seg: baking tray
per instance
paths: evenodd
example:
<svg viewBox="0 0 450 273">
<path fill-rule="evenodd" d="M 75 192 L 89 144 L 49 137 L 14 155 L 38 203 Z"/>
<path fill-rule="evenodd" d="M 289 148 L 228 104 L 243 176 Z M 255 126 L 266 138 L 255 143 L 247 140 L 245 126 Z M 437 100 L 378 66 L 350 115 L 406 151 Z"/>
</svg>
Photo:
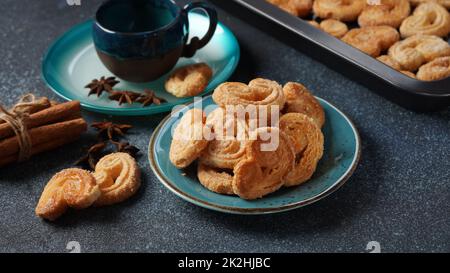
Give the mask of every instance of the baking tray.
<svg viewBox="0 0 450 273">
<path fill-rule="evenodd" d="M 445 109 L 450 106 L 450 77 L 438 81 L 426 82 L 411 78 L 397 71 L 366 54 L 317 28 L 312 26 L 306 21 L 296 17 L 263 0 L 209 0 L 222 8 L 226 9 L 243 20 L 287 43 L 311 56 L 350 78 L 366 86 L 374 92 L 408 109 L 419 111 L 435 111 Z"/>
</svg>

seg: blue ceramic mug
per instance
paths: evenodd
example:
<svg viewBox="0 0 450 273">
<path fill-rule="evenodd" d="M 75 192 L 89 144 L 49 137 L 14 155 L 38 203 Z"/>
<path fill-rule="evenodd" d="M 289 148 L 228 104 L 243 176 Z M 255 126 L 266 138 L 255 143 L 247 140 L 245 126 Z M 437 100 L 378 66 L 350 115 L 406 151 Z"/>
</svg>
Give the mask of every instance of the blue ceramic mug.
<svg viewBox="0 0 450 273">
<path fill-rule="evenodd" d="M 218 22 L 216 11 L 204 2 L 193 2 L 181 9 L 171 0 L 110 0 L 102 4 L 96 13 L 95 22 L 93 26 L 93 40 L 99 57 L 105 66 L 115 75 L 124 80 L 134 82 L 146 82 L 155 80 L 171 70 L 175 65 L 180 57 L 192 57 L 197 50 L 205 46 L 213 36 Z M 209 29 L 203 38 L 193 37 L 188 45 L 189 26 L 188 13 L 194 9 L 203 9 L 209 17 Z"/>
</svg>

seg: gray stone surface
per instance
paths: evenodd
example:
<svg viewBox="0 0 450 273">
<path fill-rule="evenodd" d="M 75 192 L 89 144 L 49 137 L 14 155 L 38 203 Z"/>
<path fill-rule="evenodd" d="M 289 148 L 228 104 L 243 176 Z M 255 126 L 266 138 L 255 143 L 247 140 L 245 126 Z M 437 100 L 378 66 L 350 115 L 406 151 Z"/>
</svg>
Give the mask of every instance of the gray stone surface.
<svg viewBox="0 0 450 273">
<path fill-rule="evenodd" d="M 450 252 L 450 111 L 428 114 L 419 114 L 404 109 L 387 101 L 341 75 L 227 13 L 220 11 L 220 19 L 236 33 L 242 47 L 242 60 L 232 80 L 247 81 L 256 76 L 266 77 L 283 82 L 291 80 L 301 81 L 321 97 L 330 101 L 351 117 L 360 130 L 363 146 L 361 162 L 353 177 L 337 192 L 316 204 L 290 212 L 266 216 L 240 216 L 223 214 L 197 207 L 178 198 L 159 183 L 150 169 L 145 154 L 138 160 L 143 172 L 143 187 L 135 197 L 120 205 L 68 213 L 55 223 L 42 221 L 34 215 L 34 207 L 46 182 L 56 172 L 71 165 L 93 141 L 94 133 L 90 132 L 77 143 L 61 149 L 34 157 L 32 161 L 0 170 L 0 252 L 65 252 L 68 241 L 79 241 L 83 252 L 189 252 L 193 251 L 216 252 L 364 252 L 368 241 L 379 241 L 384 252 Z M 3 104 L 11 104 L 25 92 L 31 91 L 54 99 L 58 98 L 42 83 L 40 67 L 42 55 L 53 40 L 73 25 L 91 17 L 100 2 L 83 0 L 80 7 L 69 7 L 64 0 L 29 1 L 21 0 L 2 0 L 0 22 L 0 99 Z M 135 127 L 129 139 L 145 153 L 150 135 L 163 115 L 135 118 L 112 118 L 116 122 L 132 123 Z M 85 118 L 90 122 L 111 118 L 106 116 L 84 112 Z"/>
</svg>

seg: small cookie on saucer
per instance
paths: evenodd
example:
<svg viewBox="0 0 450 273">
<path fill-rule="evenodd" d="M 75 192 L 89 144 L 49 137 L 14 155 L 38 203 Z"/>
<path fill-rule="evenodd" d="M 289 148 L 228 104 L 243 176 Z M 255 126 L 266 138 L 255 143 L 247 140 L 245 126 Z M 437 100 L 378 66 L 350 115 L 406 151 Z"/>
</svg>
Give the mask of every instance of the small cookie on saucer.
<svg viewBox="0 0 450 273">
<path fill-rule="evenodd" d="M 182 67 L 175 70 L 168 78 L 165 83 L 165 87 L 166 91 L 177 97 L 189 97 L 197 95 L 203 92 L 206 88 L 209 82 L 212 77 L 213 73 L 212 69 L 205 63 L 199 63 Z"/>
</svg>

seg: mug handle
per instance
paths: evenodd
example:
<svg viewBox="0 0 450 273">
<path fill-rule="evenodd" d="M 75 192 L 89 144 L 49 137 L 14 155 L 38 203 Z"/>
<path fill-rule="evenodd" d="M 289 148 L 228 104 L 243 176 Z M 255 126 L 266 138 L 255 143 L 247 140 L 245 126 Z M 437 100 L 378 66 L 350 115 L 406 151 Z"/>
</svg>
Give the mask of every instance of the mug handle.
<svg viewBox="0 0 450 273">
<path fill-rule="evenodd" d="M 218 18 L 216 10 L 209 5 L 203 2 L 192 2 L 188 4 L 183 8 L 183 13 L 185 13 L 186 19 L 186 24 L 189 29 L 188 15 L 187 15 L 190 11 L 196 9 L 200 9 L 204 10 L 207 14 L 209 18 L 209 28 L 207 32 L 203 38 L 193 37 L 190 42 L 190 43 L 185 45 L 181 56 L 189 58 L 195 54 L 197 50 L 202 48 L 210 41 L 214 34 L 218 23 Z"/>
</svg>

